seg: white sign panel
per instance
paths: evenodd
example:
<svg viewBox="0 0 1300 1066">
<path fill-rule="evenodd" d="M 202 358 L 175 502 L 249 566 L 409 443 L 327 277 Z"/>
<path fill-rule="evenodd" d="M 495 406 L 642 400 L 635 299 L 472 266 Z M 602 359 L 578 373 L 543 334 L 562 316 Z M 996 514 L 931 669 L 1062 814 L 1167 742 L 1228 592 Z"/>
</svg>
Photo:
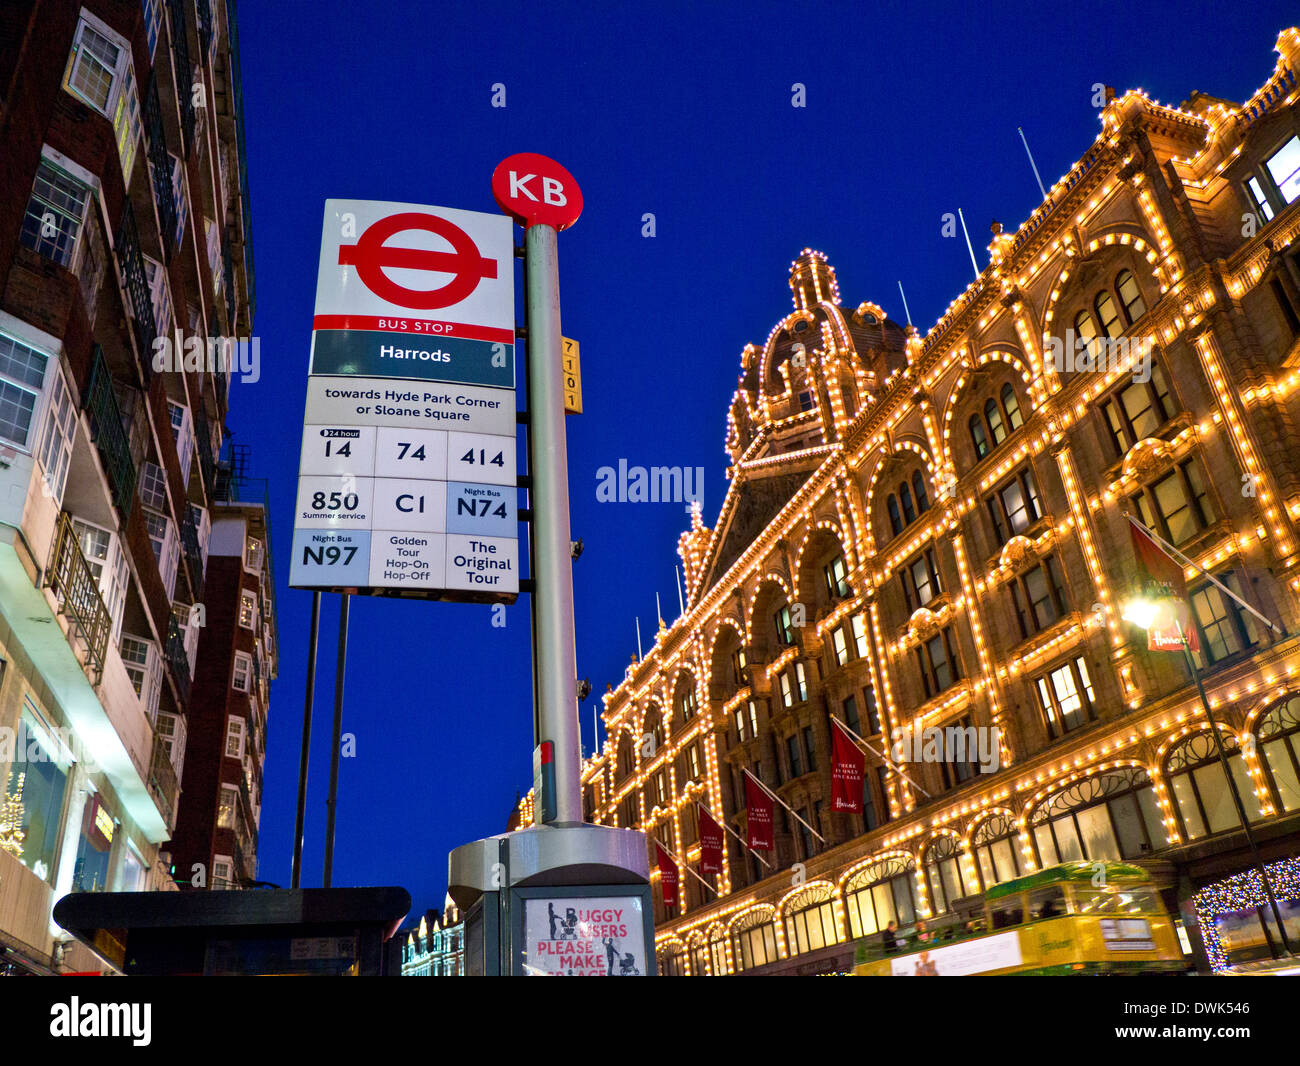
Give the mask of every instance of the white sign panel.
<svg viewBox="0 0 1300 1066">
<path fill-rule="evenodd" d="M 647 976 L 645 935 L 641 899 L 634 897 L 591 897 L 578 898 L 526 899 L 524 903 L 525 973 L 534 976 Z"/>
<path fill-rule="evenodd" d="M 514 601 L 518 587 L 513 229 L 505 216 L 402 203 L 328 200 L 325 207 L 295 518 L 290 586 L 485 601 Z"/>
<path fill-rule="evenodd" d="M 1009 932 L 922 951 L 918 954 L 891 959 L 891 974 L 897 976 L 950 976 L 978 974 L 1002 968 L 1020 965 L 1022 960 L 1018 933 Z"/>
</svg>

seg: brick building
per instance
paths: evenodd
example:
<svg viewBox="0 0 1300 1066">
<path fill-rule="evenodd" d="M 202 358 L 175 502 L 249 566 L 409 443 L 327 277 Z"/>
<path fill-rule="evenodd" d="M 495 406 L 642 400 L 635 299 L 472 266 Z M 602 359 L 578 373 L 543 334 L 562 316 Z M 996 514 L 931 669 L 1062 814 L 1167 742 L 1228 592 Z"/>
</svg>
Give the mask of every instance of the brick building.
<svg viewBox="0 0 1300 1066">
<path fill-rule="evenodd" d="M 265 481 L 242 478 L 238 458 L 219 464 L 204 594 L 205 617 L 200 639 L 179 813 L 175 834 L 168 846 L 181 887 L 239 888 L 257 880 L 257 856 L 270 684 L 277 674 L 278 648 Z M 237 445 L 231 454 L 241 456 Z"/>
<path fill-rule="evenodd" d="M 13 0 L 0 13 L 0 498 L 0 968 L 19 973 L 99 966 L 50 919 L 54 900 L 71 891 L 173 888 L 159 850 L 175 827 L 200 634 L 198 625 L 216 505 L 216 479 L 230 380 L 221 361 L 204 359 L 208 338 L 248 337 L 253 303 L 234 21 L 230 0 Z M 189 362 L 179 363 L 159 340 L 205 338 Z"/>
<path fill-rule="evenodd" d="M 741 834 L 747 817 L 740 770 L 751 770 L 818 834 L 777 809 L 775 850 L 765 868 L 728 835 L 721 874 L 679 877 L 683 902 L 668 910 L 655 889 L 659 962 L 665 973 L 820 972 L 848 967 L 855 942 L 894 921 L 938 920 L 991 885 L 1061 860 L 1129 859 L 1148 866 L 1179 918 L 1189 952 L 1220 962 L 1213 892 L 1252 862 L 1192 679 L 1181 656 L 1147 651 L 1147 634 L 1120 617 L 1135 570 L 1125 511 L 1131 511 L 1285 630 L 1277 635 L 1191 567 L 1186 571 L 1206 687 L 1262 853 L 1289 881 L 1283 896 L 1300 900 L 1296 836 L 1300 823 L 1300 190 L 1299 31 L 1279 36 L 1275 71 L 1254 97 L 1241 106 L 1199 94 L 1175 108 L 1130 91 L 1106 103 L 1098 137 L 1016 232 L 995 230 L 986 267 L 927 333 L 901 327 L 876 303 L 845 304 L 827 259 L 806 249 L 789 272 L 793 304 L 761 343 L 746 345 L 727 423 L 730 489 L 711 527 L 697 510 L 679 545 L 686 578 L 687 608 L 605 699 L 606 748 L 583 771 L 587 818 L 645 829 L 698 872 L 697 799 Z M 868 756 L 863 814 L 831 810 L 830 716 L 835 714 L 880 750 L 920 729 L 958 727 L 999 739 L 992 773 L 967 756 L 892 765 Z M 1051 353 L 1081 337 L 1073 362 Z"/>
</svg>

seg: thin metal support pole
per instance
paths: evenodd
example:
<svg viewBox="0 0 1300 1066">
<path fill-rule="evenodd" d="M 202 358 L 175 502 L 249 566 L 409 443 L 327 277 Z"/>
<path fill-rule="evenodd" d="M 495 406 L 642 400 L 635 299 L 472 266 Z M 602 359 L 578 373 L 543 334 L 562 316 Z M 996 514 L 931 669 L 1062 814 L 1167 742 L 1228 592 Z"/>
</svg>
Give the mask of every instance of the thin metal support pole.
<svg viewBox="0 0 1300 1066">
<path fill-rule="evenodd" d="M 301 870 L 305 825 L 306 794 L 308 773 L 310 742 L 318 645 L 321 592 L 317 590 L 312 593 L 312 601 L 303 724 L 301 746 L 296 819 L 294 836 L 291 879 L 291 889 L 301 888 Z"/>
<path fill-rule="evenodd" d="M 335 690 L 334 698 L 333 739 L 331 755 L 331 768 L 327 806 L 327 826 L 325 848 L 323 887 L 331 888 L 337 805 L 337 794 L 342 727 L 342 720 L 350 594 L 344 591 L 341 596 Z"/>
</svg>

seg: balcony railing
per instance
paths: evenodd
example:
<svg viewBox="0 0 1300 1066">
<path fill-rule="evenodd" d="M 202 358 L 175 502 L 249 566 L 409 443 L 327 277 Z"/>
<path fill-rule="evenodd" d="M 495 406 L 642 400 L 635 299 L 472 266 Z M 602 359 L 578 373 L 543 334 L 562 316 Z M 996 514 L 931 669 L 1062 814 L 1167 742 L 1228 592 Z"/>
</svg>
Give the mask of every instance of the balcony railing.
<svg viewBox="0 0 1300 1066">
<path fill-rule="evenodd" d="M 165 255 L 170 259 L 173 243 L 177 238 L 177 214 L 173 191 L 171 158 L 166 147 L 165 133 L 157 89 L 157 72 L 151 77 L 144 103 L 144 114 L 148 155 L 155 197 L 158 207 L 163 234 L 161 242 Z"/>
<path fill-rule="evenodd" d="M 112 621 L 100 594 L 97 581 L 81 550 L 71 517 L 67 512 L 59 512 L 54 553 L 46 578 L 47 585 L 53 589 L 58 600 L 59 610 L 70 622 L 70 640 L 84 642 L 88 664 L 92 668 L 95 685 L 102 677 L 112 625 Z"/>
<path fill-rule="evenodd" d="M 148 784 L 149 790 L 158 802 L 169 830 L 174 827 L 177 802 L 179 794 L 179 783 L 162 735 L 155 735 L 150 767 Z"/>
<path fill-rule="evenodd" d="M 185 14 L 185 0 L 166 0 L 170 17 L 172 42 L 178 101 L 180 107 L 184 140 L 184 152 L 187 159 L 194 146 L 195 130 L 195 116 L 193 103 L 192 70 L 188 49 L 188 41 Z"/>
<path fill-rule="evenodd" d="M 182 545 L 189 575 L 191 588 L 196 602 L 202 597 L 204 570 L 202 555 L 197 529 L 190 511 L 186 506 L 180 529 Z"/>
<path fill-rule="evenodd" d="M 182 703 L 188 706 L 190 694 L 191 683 L 189 658 L 185 646 L 183 634 L 173 615 L 169 620 L 166 650 L 168 665 L 181 697 Z"/>
<path fill-rule="evenodd" d="M 116 245 L 116 251 L 130 306 L 136 340 L 146 380 L 150 377 L 152 342 L 156 333 L 152 303 L 131 202 L 128 198 L 124 204 Z"/>
<path fill-rule="evenodd" d="M 87 393 L 85 406 L 89 419 L 92 436 L 108 474 L 114 504 L 120 512 L 124 528 L 129 518 L 134 504 L 137 473 L 130 451 L 129 441 L 124 430 L 111 375 L 101 349 L 96 345 L 90 384 Z"/>
</svg>

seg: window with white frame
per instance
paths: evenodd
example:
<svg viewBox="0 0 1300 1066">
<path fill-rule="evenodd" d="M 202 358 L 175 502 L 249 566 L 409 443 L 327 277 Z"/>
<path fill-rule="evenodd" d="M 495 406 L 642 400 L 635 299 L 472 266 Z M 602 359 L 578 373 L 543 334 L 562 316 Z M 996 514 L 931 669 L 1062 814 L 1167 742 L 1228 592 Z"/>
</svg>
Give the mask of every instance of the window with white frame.
<svg viewBox="0 0 1300 1066">
<path fill-rule="evenodd" d="M 193 430 L 189 409 L 183 405 L 168 401 L 169 414 L 180 464 L 183 483 L 188 484 L 193 450 Z"/>
<path fill-rule="evenodd" d="M 206 567 L 208 554 L 211 528 L 207 510 L 200 506 L 193 504 L 188 504 L 191 519 L 194 524 L 197 534 L 201 557 Z"/>
<path fill-rule="evenodd" d="M 33 418 L 44 382 L 48 359 L 46 355 L 27 345 L 0 333 L 0 438 L 26 449 L 32 434 Z"/>
<path fill-rule="evenodd" d="M 1251 197 L 1263 216 L 1264 221 L 1271 220 L 1276 212 L 1280 211 L 1300 198 L 1300 135 L 1293 135 L 1265 158 L 1246 183 Z"/>
<path fill-rule="evenodd" d="M 235 825 L 235 819 L 239 798 L 239 791 L 237 787 L 223 784 L 217 822 L 218 828 L 234 829 Z"/>
<path fill-rule="evenodd" d="M 161 711 L 157 713 L 154 725 L 155 731 L 173 767 L 179 771 L 182 768 L 186 741 L 186 730 L 184 717 Z"/>
<path fill-rule="evenodd" d="M 140 107 L 132 70 L 130 46 L 127 41 L 98 19 L 83 11 L 69 58 L 63 84 L 65 89 L 113 121 L 123 172 L 129 181 L 141 130 Z"/>
<path fill-rule="evenodd" d="M 225 754 L 228 757 L 242 760 L 244 755 L 245 725 L 244 719 L 230 715 L 227 724 Z"/>
<path fill-rule="evenodd" d="M 252 664 L 251 656 L 245 653 L 236 652 L 234 658 L 232 685 L 236 691 L 247 693 L 251 690 Z"/>
<path fill-rule="evenodd" d="M 166 477 L 164 472 L 160 465 L 147 461 L 140 464 L 139 483 L 139 493 L 142 501 L 146 506 L 159 511 L 165 510 L 167 506 Z"/>
<path fill-rule="evenodd" d="M 143 259 L 154 319 L 158 335 L 171 335 L 173 321 L 172 306 L 166 269 L 160 263 L 144 254 Z"/>
<path fill-rule="evenodd" d="M 254 629 L 257 615 L 257 596 L 252 590 L 241 590 L 239 617 L 239 624 L 245 628 Z"/>
<path fill-rule="evenodd" d="M 90 196 L 90 187 L 46 157 L 42 157 L 38 167 L 20 233 L 20 241 L 33 251 L 66 267 L 72 268 L 79 235 L 82 229 Z"/>
<path fill-rule="evenodd" d="M 191 678 L 195 671 L 197 648 L 199 637 L 199 627 L 191 624 L 194 616 L 192 605 L 177 602 L 172 604 L 172 616 L 182 636 L 182 642 L 187 654 Z"/>
<path fill-rule="evenodd" d="M 207 250 L 207 258 L 212 278 L 212 289 L 214 297 L 220 293 L 223 277 L 221 266 L 221 243 L 220 230 L 217 223 L 205 216 L 204 221 L 204 227 Z"/>
<path fill-rule="evenodd" d="M 162 579 L 169 599 L 174 595 L 179 557 L 179 542 L 174 523 L 167 517 L 146 508 L 144 512 L 146 525 Z"/>
<path fill-rule="evenodd" d="M 179 158 L 169 154 L 172 168 L 171 177 L 173 200 L 175 206 L 176 222 L 175 241 L 179 247 L 183 242 L 188 211 L 187 187 L 184 168 Z"/>
<path fill-rule="evenodd" d="M 262 565 L 263 551 L 263 545 L 262 541 L 250 538 L 247 543 L 245 561 L 245 568 L 255 573 L 260 573 Z"/>
<path fill-rule="evenodd" d="M 153 721 L 157 713 L 162 683 L 162 659 L 156 643 L 151 640 L 131 634 L 124 633 L 121 638 L 120 653 L 125 667 L 148 718 Z"/>
<path fill-rule="evenodd" d="M 74 518 L 73 525 L 83 555 L 95 579 L 105 607 L 112 621 L 114 639 L 120 631 L 129 579 L 129 568 L 118 537 L 114 532 Z"/>
<path fill-rule="evenodd" d="M 61 504 L 66 484 L 77 414 L 69 390 L 61 372 L 56 371 L 53 376 L 51 391 L 44 426 L 38 441 L 36 453 L 43 469 L 46 487 L 57 506 Z"/>
<path fill-rule="evenodd" d="M 225 890 L 234 887 L 233 876 L 233 861 L 230 857 L 217 855 L 213 859 L 213 864 L 211 888 L 215 890 Z"/>
</svg>

